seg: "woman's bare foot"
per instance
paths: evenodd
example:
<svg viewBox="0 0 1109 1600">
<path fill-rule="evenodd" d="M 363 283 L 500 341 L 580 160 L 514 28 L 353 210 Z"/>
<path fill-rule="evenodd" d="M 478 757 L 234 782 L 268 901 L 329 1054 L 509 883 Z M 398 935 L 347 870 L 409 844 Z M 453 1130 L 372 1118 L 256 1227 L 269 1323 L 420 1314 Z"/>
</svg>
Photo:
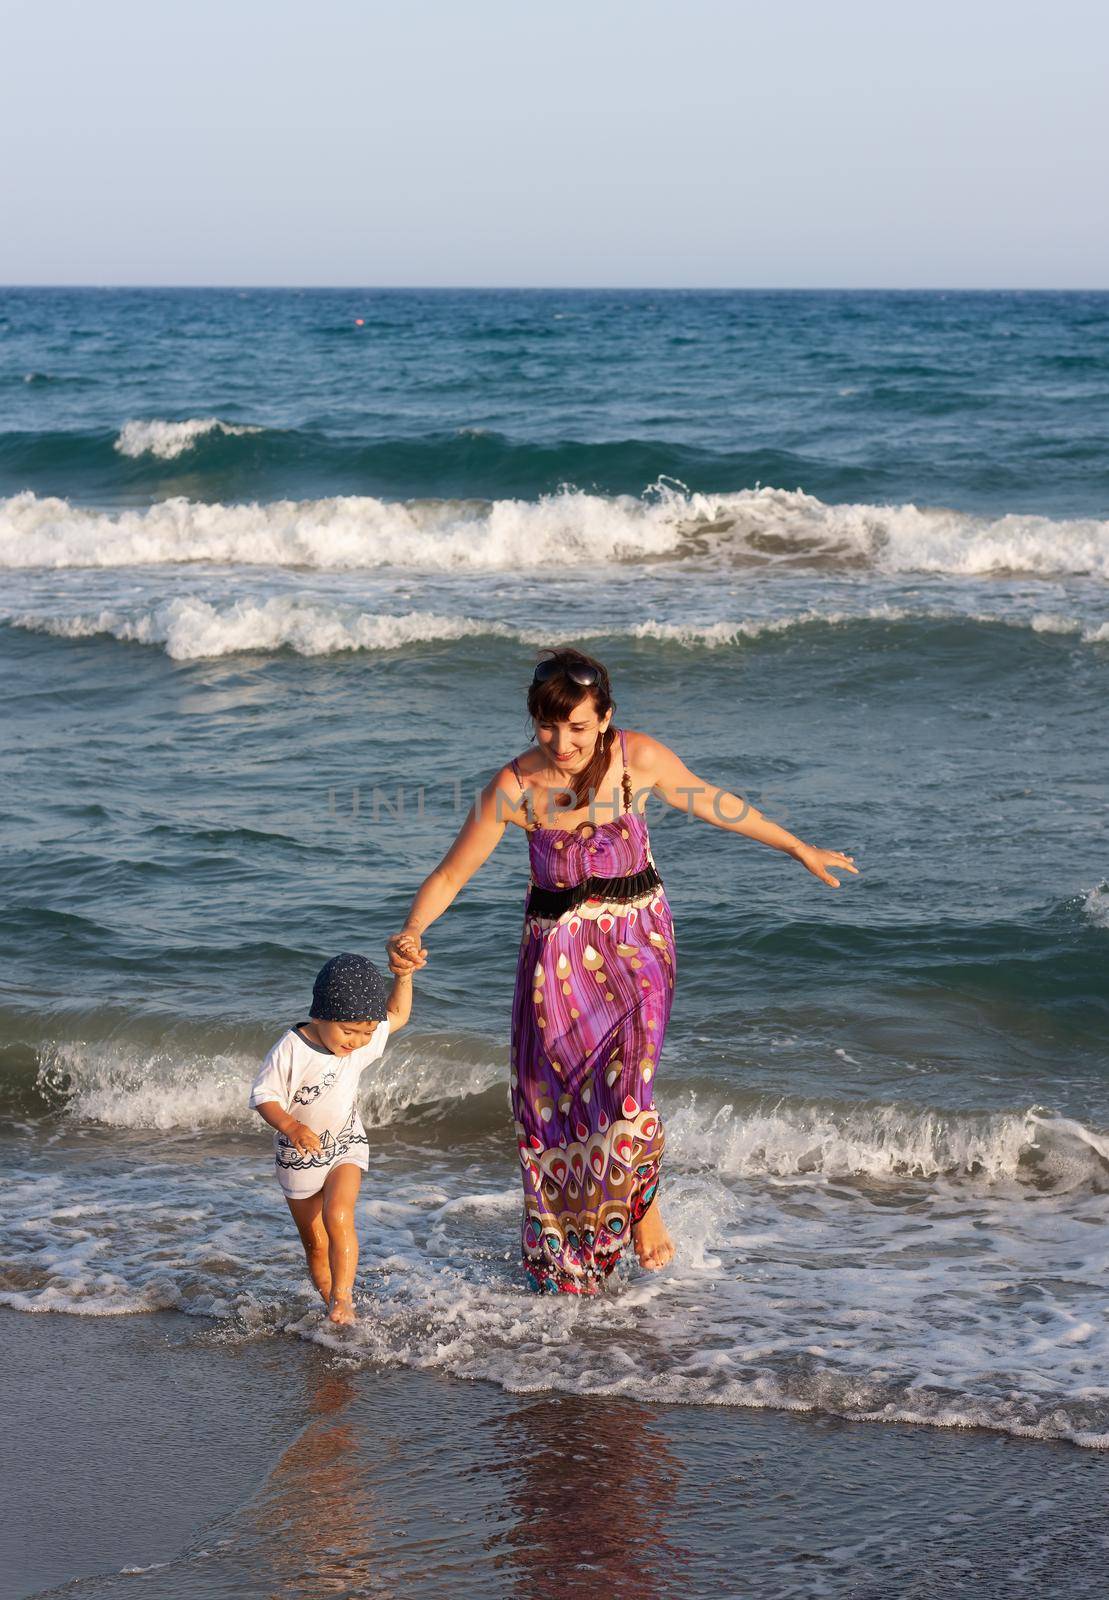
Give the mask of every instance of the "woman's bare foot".
<svg viewBox="0 0 1109 1600">
<path fill-rule="evenodd" d="M 328 1311 L 328 1320 L 333 1323 L 345 1326 L 354 1324 L 357 1320 L 352 1300 L 349 1296 L 335 1295 L 331 1299 Z"/>
<path fill-rule="evenodd" d="M 654 1271 L 666 1266 L 673 1259 L 675 1252 L 674 1245 L 662 1219 L 657 1200 L 633 1227 L 633 1244 L 640 1266 L 646 1270 Z"/>
</svg>

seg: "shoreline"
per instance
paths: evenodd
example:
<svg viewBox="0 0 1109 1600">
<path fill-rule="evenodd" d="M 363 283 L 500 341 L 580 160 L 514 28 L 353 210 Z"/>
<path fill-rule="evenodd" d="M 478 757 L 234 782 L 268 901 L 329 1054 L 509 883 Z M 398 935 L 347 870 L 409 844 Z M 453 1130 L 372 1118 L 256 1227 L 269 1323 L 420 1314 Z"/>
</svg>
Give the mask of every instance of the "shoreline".
<svg viewBox="0 0 1109 1600">
<path fill-rule="evenodd" d="M 226 1326 L 167 1312 L 107 1320 L 3 1311 L 0 1320 L 10 1372 L 18 1373 L 4 1500 L 23 1539 L 5 1569 L 1 1600 L 25 1600 L 62 1589 L 76 1600 L 120 1594 L 141 1576 L 145 1594 L 163 1600 L 224 1596 L 315 1596 L 328 1592 L 548 1600 L 553 1579 L 565 1592 L 692 1597 L 746 1592 L 728 1586 L 739 1570 L 762 1598 L 822 1595 L 1001 1595 L 1038 1576 L 1060 1597 L 1097 1592 L 1099 1558 L 1087 1533 L 1105 1493 L 1101 1457 L 1068 1445 L 907 1424 L 863 1426 L 832 1417 L 504 1391 L 494 1385 L 414 1371 L 352 1370 L 341 1355 L 301 1340 L 231 1337 Z M 1070 1550 L 1064 1587 L 1052 1552 Z"/>
</svg>

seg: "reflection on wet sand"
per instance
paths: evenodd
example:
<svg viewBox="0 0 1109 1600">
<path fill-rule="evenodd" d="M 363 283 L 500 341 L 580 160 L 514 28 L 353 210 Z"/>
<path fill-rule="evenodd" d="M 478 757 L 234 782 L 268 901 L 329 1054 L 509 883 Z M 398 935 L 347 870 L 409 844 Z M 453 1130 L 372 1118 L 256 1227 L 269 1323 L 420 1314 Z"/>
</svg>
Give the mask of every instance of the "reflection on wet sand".
<svg viewBox="0 0 1109 1600">
<path fill-rule="evenodd" d="M 674 1536 L 675 1505 L 682 1474 L 680 1461 L 657 1435 L 657 1412 L 636 1402 L 567 1396 L 537 1398 L 475 1428 L 465 1392 L 446 1382 L 416 1430 L 390 1414 L 378 1386 L 367 1373 L 315 1372 L 307 1402 L 316 1419 L 290 1444 L 250 1509 L 248 1538 L 239 1545 L 240 1560 L 250 1546 L 251 1570 L 261 1593 L 290 1597 L 338 1595 L 433 1596 L 481 1592 L 527 1600 L 590 1595 L 656 1600 L 681 1594 L 692 1553 Z"/>
<path fill-rule="evenodd" d="M 366 1457 L 367 1442 L 349 1413 L 360 1388 L 348 1373 L 313 1372 L 309 1375 L 309 1406 L 315 1417 L 277 1462 L 251 1516 L 266 1589 L 283 1596 L 313 1596 L 362 1592 L 388 1596 L 394 1592 L 378 1571 L 384 1553 L 392 1543 L 384 1524 L 385 1512 L 374 1480 L 377 1462 Z"/>
<path fill-rule="evenodd" d="M 467 1391 L 446 1380 L 434 1385 L 429 1404 L 413 1414 L 405 1381 L 366 1372 L 315 1368 L 305 1373 L 305 1392 L 291 1411 L 308 1411 L 314 1419 L 293 1439 L 242 1516 L 236 1536 L 218 1552 L 222 1588 L 206 1590 L 205 1600 L 215 1596 L 317 1600 L 325 1596 L 374 1596 L 381 1600 L 435 1599 L 495 1591 L 485 1546 L 500 1512 L 495 1493 L 479 1499 L 466 1489 L 460 1493 L 459 1458 L 483 1449 L 483 1431 L 472 1426 L 473 1406 Z M 208 1567 L 209 1586 L 217 1574 Z"/>
<path fill-rule="evenodd" d="M 681 1593 L 681 1573 L 691 1553 L 673 1537 L 673 1511 L 682 1473 L 681 1463 L 656 1434 L 654 1409 L 635 1402 L 563 1395 L 523 1404 L 493 1426 L 498 1445 L 495 1460 L 482 1470 L 495 1472 L 504 1485 L 511 1520 L 487 1540 L 497 1568 L 511 1579 L 509 1591 L 516 1600 L 552 1600 L 552 1596 L 633 1596 L 641 1600 Z"/>
<path fill-rule="evenodd" d="M 288 1441 L 261 1485 L 242 1484 L 242 1500 L 167 1563 L 143 1573 L 144 1600 L 564 1600 L 689 1600 L 698 1592 L 699 1564 L 675 1527 L 686 1467 L 663 1438 L 666 1412 L 631 1401 L 563 1395 L 516 1400 L 491 1387 L 432 1375 L 372 1372 L 317 1350 L 294 1362 L 267 1351 L 262 1394 L 279 1417 L 289 1417 Z M 133 1572 L 91 1580 L 85 1600 L 119 1600 L 135 1586 Z"/>
</svg>

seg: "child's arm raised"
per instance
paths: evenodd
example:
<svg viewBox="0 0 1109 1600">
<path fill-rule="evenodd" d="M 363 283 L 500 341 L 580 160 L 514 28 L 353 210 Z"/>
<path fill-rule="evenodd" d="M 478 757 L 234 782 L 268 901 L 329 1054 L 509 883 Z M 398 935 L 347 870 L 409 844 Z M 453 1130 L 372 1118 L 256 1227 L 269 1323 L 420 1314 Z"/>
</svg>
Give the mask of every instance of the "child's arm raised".
<svg viewBox="0 0 1109 1600">
<path fill-rule="evenodd" d="M 410 1017 L 412 1005 L 413 987 L 411 970 L 403 971 L 393 968 L 394 979 L 387 1005 L 387 1013 L 390 1037 L 406 1025 Z"/>
</svg>

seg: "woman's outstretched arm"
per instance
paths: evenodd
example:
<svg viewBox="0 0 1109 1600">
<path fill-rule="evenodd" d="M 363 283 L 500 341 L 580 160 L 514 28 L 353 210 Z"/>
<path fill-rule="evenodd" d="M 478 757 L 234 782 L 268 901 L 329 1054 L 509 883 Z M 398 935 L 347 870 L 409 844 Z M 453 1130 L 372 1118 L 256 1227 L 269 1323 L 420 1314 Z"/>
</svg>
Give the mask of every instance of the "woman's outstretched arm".
<svg viewBox="0 0 1109 1600">
<path fill-rule="evenodd" d="M 422 935 L 448 908 L 465 885 L 487 860 L 503 836 L 508 820 L 521 813 L 520 786 L 508 766 L 494 776 L 481 793 L 447 853 L 417 891 L 401 932 L 387 941 L 391 965 L 397 957 L 407 970 L 426 965 L 426 953 L 422 945 Z"/>
<path fill-rule="evenodd" d="M 852 858 L 840 852 L 822 849 L 805 843 L 778 824 L 767 818 L 746 800 L 693 774 L 673 751 L 648 735 L 636 733 L 629 742 L 629 752 L 638 774 L 671 806 L 726 831 L 740 834 L 790 855 L 826 884 L 838 887 L 841 881 L 829 869 L 858 873 Z"/>
</svg>

